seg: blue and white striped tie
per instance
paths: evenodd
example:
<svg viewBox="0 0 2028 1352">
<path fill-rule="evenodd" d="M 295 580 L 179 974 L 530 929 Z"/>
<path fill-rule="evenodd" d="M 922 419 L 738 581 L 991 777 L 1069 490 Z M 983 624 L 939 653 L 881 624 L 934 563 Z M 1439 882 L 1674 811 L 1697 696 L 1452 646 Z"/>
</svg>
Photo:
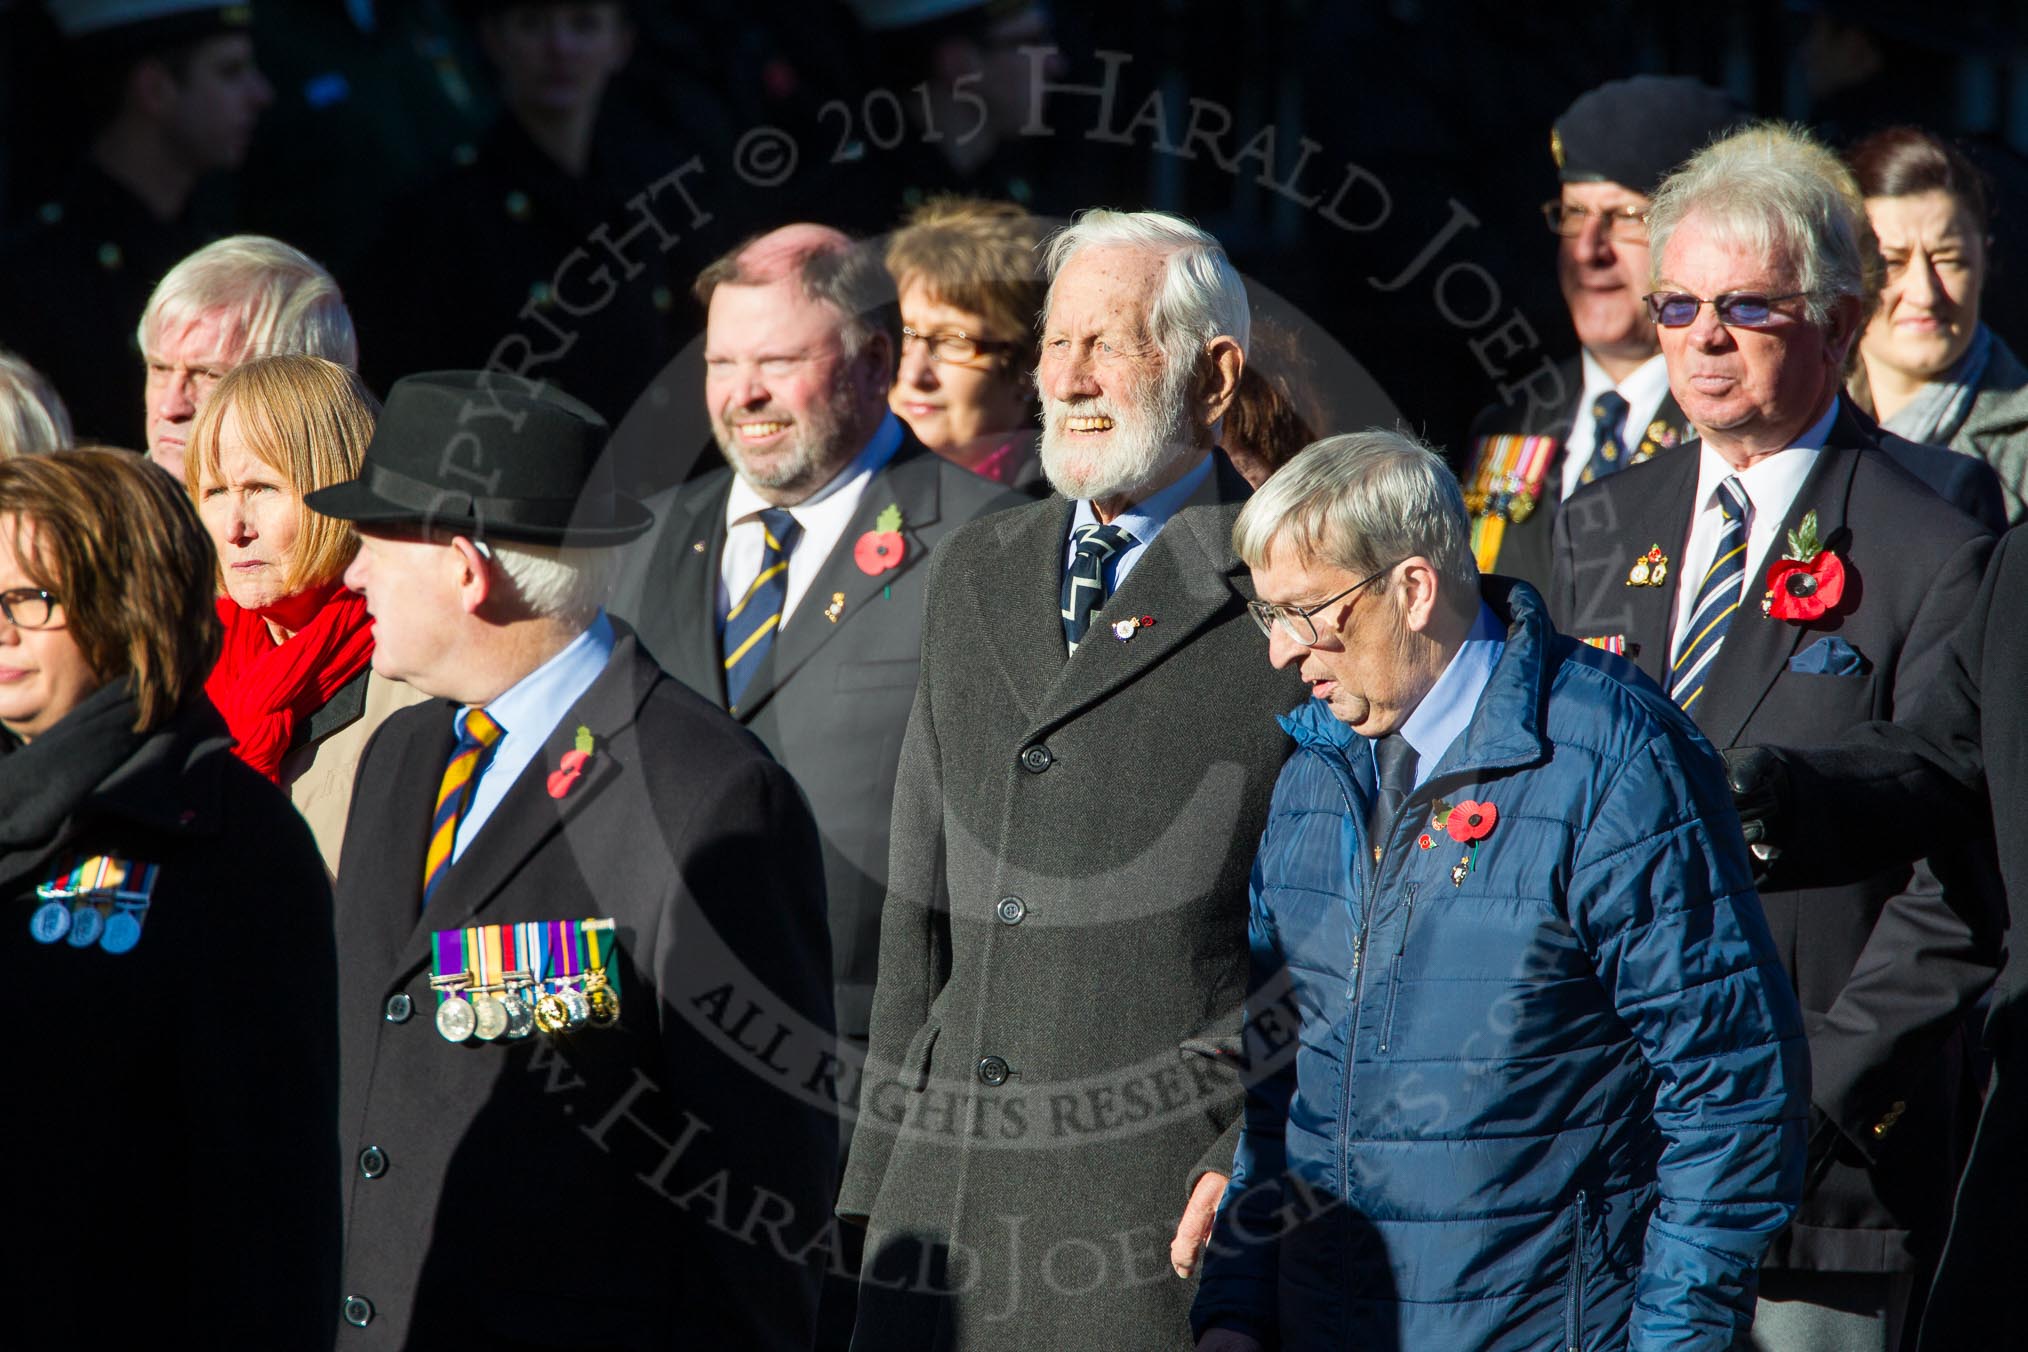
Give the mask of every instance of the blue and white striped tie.
<svg viewBox="0 0 2028 1352">
<path fill-rule="evenodd" d="M 1104 605 L 1107 595 L 1104 568 L 1114 554 L 1135 544 L 1135 537 L 1120 526 L 1090 523 L 1074 531 L 1075 549 L 1062 586 L 1061 613 L 1068 652 L 1074 653 L 1087 632 L 1093 616 Z"/>
<path fill-rule="evenodd" d="M 1688 712 L 1703 692 L 1706 675 L 1742 599 L 1747 560 L 1749 503 L 1737 476 L 1729 476 L 1719 484 L 1715 496 L 1723 521 L 1712 563 L 1699 586 L 1694 609 L 1683 628 L 1684 637 L 1671 668 L 1670 697 Z"/>
</svg>

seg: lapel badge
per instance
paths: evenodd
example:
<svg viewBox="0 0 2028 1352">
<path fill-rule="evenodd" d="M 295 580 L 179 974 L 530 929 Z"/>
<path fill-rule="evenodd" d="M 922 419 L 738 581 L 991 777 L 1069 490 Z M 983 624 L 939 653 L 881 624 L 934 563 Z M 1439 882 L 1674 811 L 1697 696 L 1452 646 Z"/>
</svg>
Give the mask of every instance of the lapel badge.
<svg viewBox="0 0 2028 1352">
<path fill-rule="evenodd" d="M 1433 848 L 1435 843 L 1434 839 L 1431 834 L 1425 832 L 1418 837 L 1417 844 L 1419 849 L 1426 850 Z"/>
<path fill-rule="evenodd" d="M 1626 585 L 1640 587 L 1658 587 L 1665 584 L 1669 570 L 1669 561 L 1657 544 L 1635 560 L 1628 572 Z"/>
<path fill-rule="evenodd" d="M 580 725 L 576 732 L 573 749 L 564 753 L 560 759 L 558 768 L 547 776 L 546 786 L 549 796 L 560 800 L 568 794 L 578 780 L 594 749 L 594 739 L 587 726 Z"/>
<path fill-rule="evenodd" d="M 842 615 L 846 599 L 845 592 L 834 592 L 828 605 L 823 612 L 824 617 L 831 623 L 836 624 Z"/>
<path fill-rule="evenodd" d="M 853 546 L 854 563 L 868 576 L 876 576 L 900 566 L 906 551 L 906 540 L 902 534 L 903 518 L 898 504 L 890 504 L 877 515 L 873 529 L 861 535 Z"/>
<path fill-rule="evenodd" d="M 1111 632 L 1116 639 L 1122 642 L 1128 642 L 1140 628 L 1154 626 L 1155 620 L 1152 615 L 1129 617 L 1111 624 Z"/>
<path fill-rule="evenodd" d="M 706 542 L 702 540 L 694 541 L 691 547 L 694 553 L 702 554 L 706 552 Z"/>
<path fill-rule="evenodd" d="M 1467 852 L 1451 870 L 1451 878 L 1455 886 L 1462 887 L 1467 876 L 1476 871 L 1476 858 L 1480 844 L 1493 830 L 1499 815 L 1496 806 L 1488 801 L 1462 800 L 1449 812 L 1445 826 L 1446 833 L 1456 842 L 1467 846 Z"/>
</svg>

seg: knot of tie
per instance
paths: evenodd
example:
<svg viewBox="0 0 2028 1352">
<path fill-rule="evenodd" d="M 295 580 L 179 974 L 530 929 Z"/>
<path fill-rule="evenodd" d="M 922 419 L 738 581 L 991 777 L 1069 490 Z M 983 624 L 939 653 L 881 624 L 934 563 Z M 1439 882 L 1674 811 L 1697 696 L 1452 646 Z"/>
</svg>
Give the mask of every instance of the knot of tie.
<svg viewBox="0 0 2028 1352">
<path fill-rule="evenodd" d="M 1628 401 L 1616 391 L 1610 389 L 1601 393 L 1591 406 L 1594 423 L 1594 451 L 1582 475 L 1584 482 L 1590 482 L 1625 467 L 1628 462 L 1624 431 L 1625 421 L 1630 408 Z"/>
<path fill-rule="evenodd" d="M 1121 526 L 1086 523 L 1073 532 L 1074 553 L 1064 581 L 1060 606 L 1068 652 L 1074 652 L 1087 632 L 1093 616 L 1103 605 L 1108 595 L 1105 564 L 1116 554 L 1135 543 L 1135 537 Z"/>
</svg>

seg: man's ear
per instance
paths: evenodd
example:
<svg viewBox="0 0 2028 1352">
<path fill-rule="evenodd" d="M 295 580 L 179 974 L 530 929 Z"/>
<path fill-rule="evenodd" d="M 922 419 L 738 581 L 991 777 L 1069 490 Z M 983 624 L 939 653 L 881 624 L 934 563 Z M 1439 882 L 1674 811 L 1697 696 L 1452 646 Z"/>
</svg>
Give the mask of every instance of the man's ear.
<svg viewBox="0 0 2028 1352">
<path fill-rule="evenodd" d="M 892 336 L 885 329 L 876 329 L 866 342 L 854 364 L 870 392 L 883 402 L 897 375 L 898 363 Z"/>
<path fill-rule="evenodd" d="M 445 566 L 450 571 L 459 594 L 462 609 L 468 614 L 477 614 L 495 592 L 494 564 L 491 547 L 463 536 L 453 537 L 446 555 Z"/>
<path fill-rule="evenodd" d="M 1438 572 L 1428 557 L 1412 556 L 1397 567 L 1391 587 L 1399 587 L 1402 593 L 1400 603 L 1407 628 L 1412 632 L 1426 633 L 1437 611 L 1440 583 Z"/>
<path fill-rule="evenodd" d="M 1229 336 L 1222 335 L 1211 340 L 1204 351 L 1206 359 L 1201 394 L 1200 422 L 1207 427 L 1216 427 L 1230 409 L 1236 397 L 1245 362 L 1244 354 L 1238 343 Z"/>
<path fill-rule="evenodd" d="M 1841 373 L 1846 370 L 1861 330 L 1867 317 L 1865 304 L 1857 296 L 1840 296 L 1831 305 L 1825 329 L 1827 357 L 1834 372 Z"/>
<path fill-rule="evenodd" d="M 168 117 L 180 95 L 180 86 L 167 63 L 158 57 L 150 56 L 137 61 L 128 74 L 125 94 L 128 105 L 148 119 L 157 120 Z"/>
</svg>

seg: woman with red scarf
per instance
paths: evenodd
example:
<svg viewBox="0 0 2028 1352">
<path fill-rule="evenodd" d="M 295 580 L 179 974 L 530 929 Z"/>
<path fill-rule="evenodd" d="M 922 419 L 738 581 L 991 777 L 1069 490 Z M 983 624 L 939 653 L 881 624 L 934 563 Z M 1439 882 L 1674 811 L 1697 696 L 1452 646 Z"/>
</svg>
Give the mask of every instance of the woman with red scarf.
<svg viewBox="0 0 2028 1352">
<path fill-rule="evenodd" d="M 420 698 L 409 687 L 371 675 L 372 623 L 361 597 L 344 589 L 341 578 L 358 545 L 351 525 L 305 509 L 305 493 L 356 477 L 379 407 L 354 372 L 320 358 L 291 355 L 258 359 L 236 368 L 221 381 L 195 421 L 185 468 L 186 485 L 218 552 L 224 647 L 205 688 L 235 737 L 237 757 L 286 790 L 311 827 L 330 872 L 336 873 L 354 771 L 370 734 L 389 713 Z"/>
</svg>

